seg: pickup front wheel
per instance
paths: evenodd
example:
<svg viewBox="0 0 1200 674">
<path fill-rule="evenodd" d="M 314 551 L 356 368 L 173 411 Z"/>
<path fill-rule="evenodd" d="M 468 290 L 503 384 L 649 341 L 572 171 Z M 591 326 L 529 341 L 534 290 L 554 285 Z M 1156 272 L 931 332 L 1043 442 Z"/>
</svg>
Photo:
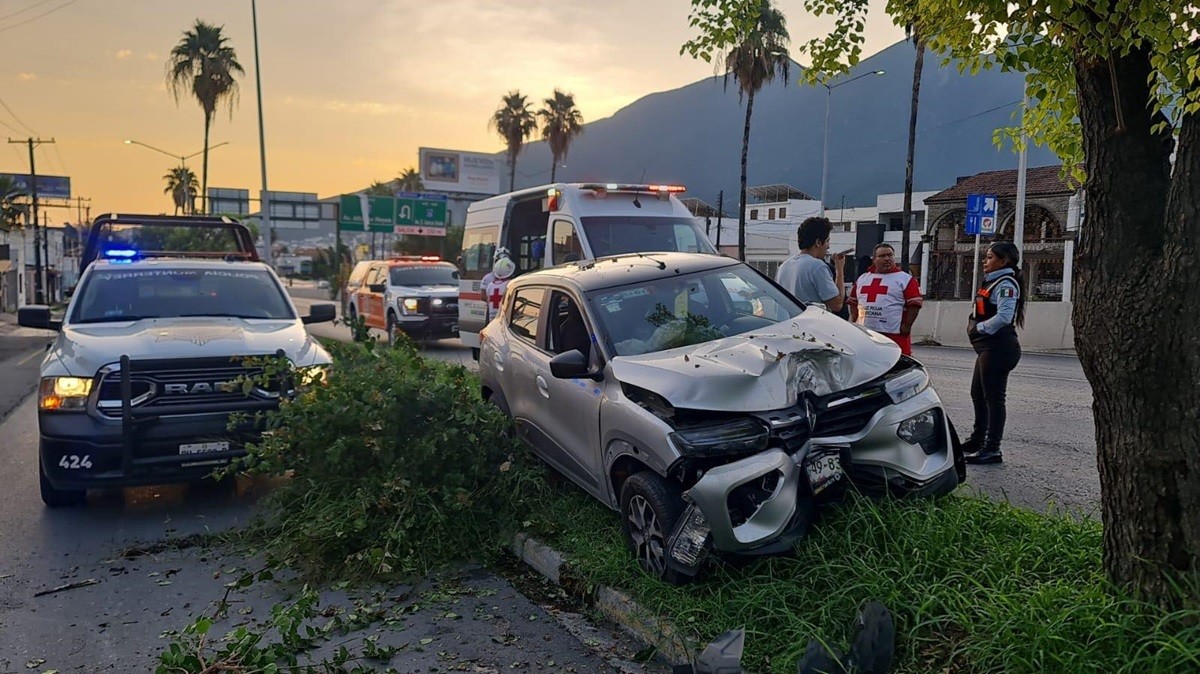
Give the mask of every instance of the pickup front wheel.
<svg viewBox="0 0 1200 674">
<path fill-rule="evenodd" d="M 51 485 L 39 458 L 38 464 L 39 468 L 39 477 L 40 495 L 45 505 L 52 508 L 69 507 L 83 505 L 86 501 L 86 490 L 61 490 L 55 488 Z"/>
</svg>

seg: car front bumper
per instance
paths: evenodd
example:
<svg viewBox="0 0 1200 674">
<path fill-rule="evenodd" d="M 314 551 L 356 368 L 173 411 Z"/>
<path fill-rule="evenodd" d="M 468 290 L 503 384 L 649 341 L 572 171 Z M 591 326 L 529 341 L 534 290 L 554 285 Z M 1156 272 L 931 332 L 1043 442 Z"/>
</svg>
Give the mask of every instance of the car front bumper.
<svg viewBox="0 0 1200 674">
<path fill-rule="evenodd" d="M 936 393 L 929 388 L 915 397 L 880 409 L 861 430 L 850 435 L 812 438 L 805 448 L 790 454 L 777 447 L 708 470 L 685 495 L 691 507 L 699 510 L 715 551 L 742 554 L 764 554 L 782 551 L 804 535 L 815 502 L 804 463 L 812 456 L 836 454 L 847 479 L 861 491 L 871 495 L 888 494 L 911 497 L 933 497 L 951 493 L 959 484 L 949 423 Z M 934 434 L 923 445 L 905 442 L 897 433 L 902 422 L 932 409 L 935 416 Z M 758 505 L 748 517 L 738 517 L 736 524 L 730 508 L 731 495 L 740 488 L 760 488 Z"/>
<path fill-rule="evenodd" d="M 458 317 L 456 313 L 452 315 L 433 315 L 401 316 L 397 318 L 397 327 L 403 332 L 411 337 L 427 339 L 440 339 L 458 336 Z"/>
<path fill-rule="evenodd" d="M 39 414 L 41 467 L 53 488 L 65 490 L 99 489 L 187 481 L 205 477 L 214 470 L 245 454 L 245 446 L 261 438 L 262 423 L 250 421 L 230 430 L 228 413 L 152 417 L 134 419 L 129 429 L 118 420 L 98 419 L 87 413 L 65 413 L 43 412 Z M 182 446 L 201 443 L 229 443 L 226 450 L 183 455 Z"/>
</svg>

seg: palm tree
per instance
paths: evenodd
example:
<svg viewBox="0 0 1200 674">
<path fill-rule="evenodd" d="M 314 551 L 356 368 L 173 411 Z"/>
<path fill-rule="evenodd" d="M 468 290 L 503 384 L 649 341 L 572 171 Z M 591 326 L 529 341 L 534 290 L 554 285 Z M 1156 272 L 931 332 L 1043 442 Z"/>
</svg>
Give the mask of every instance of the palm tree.
<svg viewBox="0 0 1200 674">
<path fill-rule="evenodd" d="M 185 215 L 194 213 L 195 196 L 199 188 L 198 181 L 194 173 L 188 168 L 181 166 L 170 169 L 163 177 L 166 185 L 163 193 L 171 196 L 175 207 L 174 215 L 178 215 L 182 209 Z"/>
<path fill-rule="evenodd" d="M 906 28 L 906 38 L 911 39 L 916 48 L 912 89 L 907 151 L 905 180 L 903 202 L 901 253 L 901 268 L 907 273 L 910 268 L 909 246 L 910 242 L 910 222 L 912 210 L 912 201 L 915 141 L 920 89 L 925 48 L 925 42 L 918 27 L 910 23 Z"/>
<path fill-rule="evenodd" d="M 555 88 L 553 98 L 544 99 L 544 107 L 536 113 L 542 119 L 542 137 L 548 144 L 552 154 L 551 183 L 555 182 L 556 172 L 560 159 L 565 159 L 573 139 L 582 133 L 584 121 L 581 113 L 575 105 L 573 94 L 564 93 Z"/>
<path fill-rule="evenodd" d="M 21 218 L 25 212 L 24 206 L 16 204 L 16 200 L 27 195 L 11 176 L 0 175 L 0 231 L 11 231 L 22 227 Z"/>
<path fill-rule="evenodd" d="M 415 168 L 410 167 L 403 170 L 397 177 L 399 191 L 412 192 L 420 192 L 425 189 L 419 173 Z"/>
<path fill-rule="evenodd" d="M 489 128 L 495 129 L 505 142 L 507 147 L 506 151 L 510 168 L 510 191 L 515 189 L 515 172 L 516 161 L 525 141 L 533 134 L 537 127 L 535 116 L 529 107 L 528 98 L 515 89 L 502 97 L 502 102 L 489 120 Z"/>
<path fill-rule="evenodd" d="M 753 105 L 756 93 L 779 74 L 786 85 L 789 78 L 791 61 L 787 54 L 789 36 L 784 15 L 773 6 L 771 0 L 759 0 L 757 21 L 749 32 L 741 37 L 737 45 L 728 51 L 723 58 L 725 69 L 724 84 L 732 76 L 738 85 L 739 99 L 746 97 L 746 109 L 741 158 L 739 225 L 738 247 L 739 259 L 745 259 L 746 225 L 746 194 L 748 153 Z"/>
<path fill-rule="evenodd" d="M 236 76 L 245 74 L 238 60 L 235 49 L 228 44 L 229 40 L 222 32 L 224 26 L 216 26 L 197 19 L 193 28 L 185 32 L 179 43 L 172 49 L 167 65 L 167 84 L 178 104 L 181 94 L 190 93 L 198 100 L 204 112 L 204 146 L 201 193 L 202 203 L 207 191 L 209 136 L 211 126 L 216 109 L 223 103 L 228 105 L 230 116 L 237 101 L 239 91 Z"/>
<path fill-rule="evenodd" d="M 367 188 L 366 193 L 371 196 L 392 196 L 395 191 L 395 181 L 384 182 L 376 180 Z"/>
</svg>

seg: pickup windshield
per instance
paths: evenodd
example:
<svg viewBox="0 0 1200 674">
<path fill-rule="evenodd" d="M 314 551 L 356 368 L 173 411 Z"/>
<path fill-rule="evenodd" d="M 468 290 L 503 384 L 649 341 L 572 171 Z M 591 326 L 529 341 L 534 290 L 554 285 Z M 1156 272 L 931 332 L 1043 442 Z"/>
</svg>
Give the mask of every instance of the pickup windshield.
<svg viewBox="0 0 1200 674">
<path fill-rule="evenodd" d="M 619 356 L 639 355 L 716 340 L 767 327 L 797 317 L 804 308 L 748 267 L 737 265 L 683 276 L 672 276 L 648 283 L 607 289 L 591 294 L 591 300 L 609 340 Z"/>
<path fill-rule="evenodd" d="M 582 226 L 595 258 L 637 252 L 684 252 L 715 253 L 714 249 L 694 220 L 689 218 L 642 216 L 638 217 L 620 216 L 586 216 L 581 218 Z"/>
<path fill-rule="evenodd" d="M 414 266 L 409 267 L 395 266 L 390 269 L 390 283 L 394 286 L 418 287 L 423 286 L 457 286 L 457 270 L 453 265 L 448 264 L 444 265 Z"/>
<path fill-rule="evenodd" d="M 294 319 L 295 315 L 278 284 L 268 271 L 260 269 L 210 269 L 157 267 L 153 269 L 102 270 L 89 275 L 79 290 L 70 323 L 94 323 L 127 321 L 151 318 L 203 317 L 231 317 L 253 319 Z"/>
</svg>

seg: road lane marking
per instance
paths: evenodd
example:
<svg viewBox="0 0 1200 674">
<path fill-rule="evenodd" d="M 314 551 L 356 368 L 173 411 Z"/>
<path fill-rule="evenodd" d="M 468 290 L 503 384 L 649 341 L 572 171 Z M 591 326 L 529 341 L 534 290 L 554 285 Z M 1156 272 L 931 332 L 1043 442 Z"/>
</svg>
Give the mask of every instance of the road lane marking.
<svg viewBox="0 0 1200 674">
<path fill-rule="evenodd" d="M 35 357 L 44 353 L 40 351 L 34 351 L 24 358 L 17 362 L 18 367 L 24 365 Z"/>
</svg>

